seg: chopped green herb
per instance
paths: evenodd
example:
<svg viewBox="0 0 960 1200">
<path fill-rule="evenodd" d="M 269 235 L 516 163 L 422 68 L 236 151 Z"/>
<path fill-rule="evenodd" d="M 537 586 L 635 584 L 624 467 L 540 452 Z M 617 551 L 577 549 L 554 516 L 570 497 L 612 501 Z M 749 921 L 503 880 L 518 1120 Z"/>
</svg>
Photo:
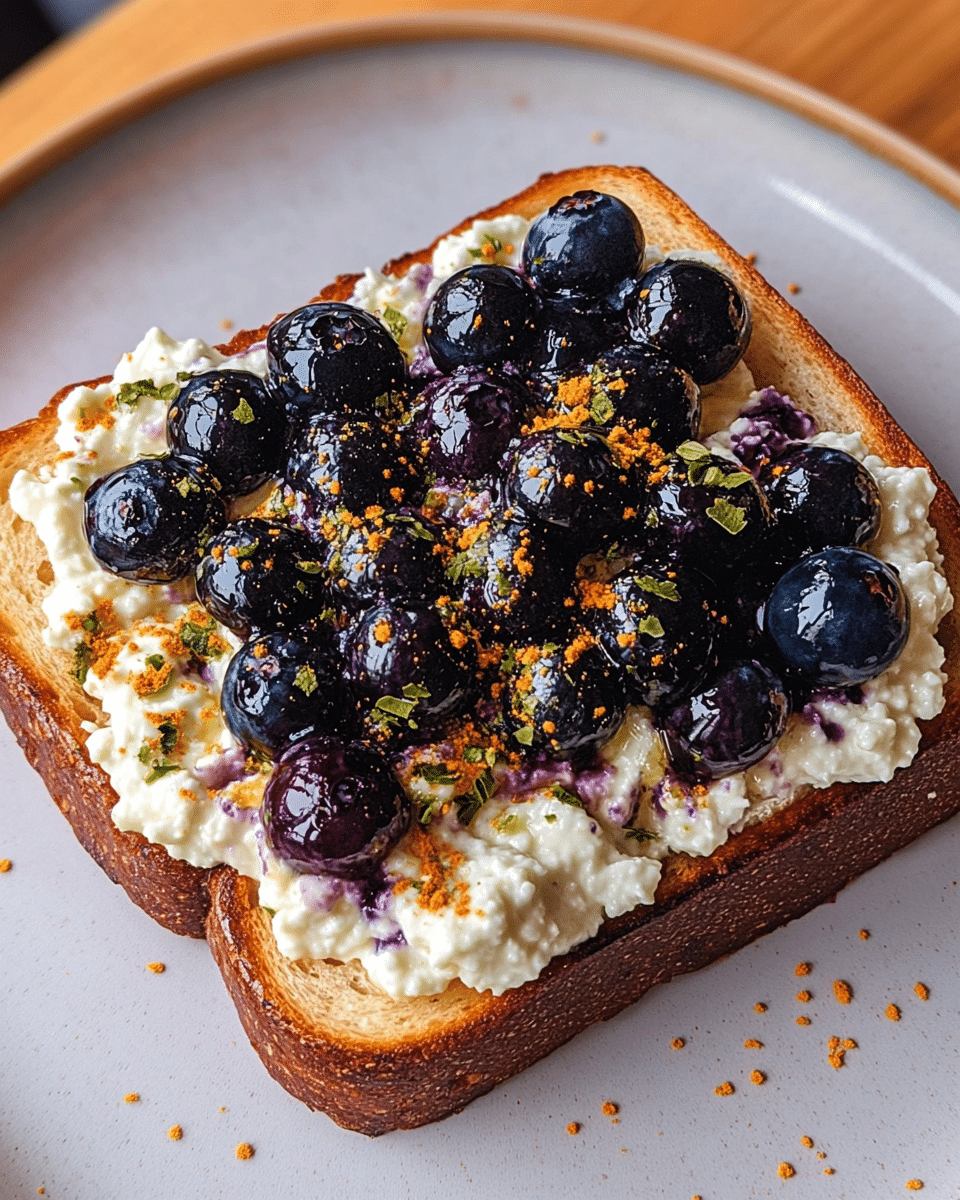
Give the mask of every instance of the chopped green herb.
<svg viewBox="0 0 960 1200">
<path fill-rule="evenodd" d="M 318 682 L 315 670 L 309 664 L 304 664 L 300 668 L 292 684 L 307 695 L 311 695 L 318 689 Z"/>
<path fill-rule="evenodd" d="M 415 683 L 411 683 L 404 686 L 402 690 L 403 695 L 406 699 L 415 701 L 430 698 L 431 693 L 420 685 Z"/>
<path fill-rule="evenodd" d="M 402 699 L 388 695 L 379 698 L 374 705 L 375 710 L 403 720 L 409 719 L 412 710 L 416 707 L 417 699 Z"/>
<path fill-rule="evenodd" d="M 693 440 L 687 440 L 678 446 L 676 452 L 678 456 L 688 463 L 693 463 L 703 459 L 709 457 L 710 451 L 704 446 L 698 442 Z"/>
<path fill-rule="evenodd" d="M 163 667 L 165 661 L 163 655 L 159 653 L 148 655 L 145 659 L 145 664 L 153 669 L 153 670 L 158 671 Z"/>
<path fill-rule="evenodd" d="M 399 340 L 406 328 L 408 323 L 406 317 L 394 307 L 387 305 L 384 311 L 383 319 L 395 339 Z"/>
<path fill-rule="evenodd" d="M 528 746 L 532 745 L 534 738 L 534 730 L 532 726 L 522 726 L 519 730 L 515 731 L 513 735 L 516 741 L 521 745 Z"/>
<path fill-rule="evenodd" d="M 749 482 L 753 477 L 749 472 L 738 470 L 726 474 L 720 485 L 724 488 L 730 490 L 737 488 Z"/>
<path fill-rule="evenodd" d="M 707 516 L 731 534 L 735 535 L 742 531 L 747 521 L 745 510 L 720 496 L 713 505 L 705 510 Z"/>
<path fill-rule="evenodd" d="M 455 555 L 446 569 L 446 574 L 456 583 L 461 582 L 464 576 L 478 577 L 484 575 L 484 566 L 468 550 Z"/>
<path fill-rule="evenodd" d="M 240 559 L 248 559 L 253 557 L 259 547 L 259 540 L 256 539 L 247 545 L 234 547 L 235 552 L 231 556 Z"/>
<path fill-rule="evenodd" d="M 614 416 L 615 412 L 614 406 L 609 397 L 603 392 L 594 393 L 590 406 L 590 415 L 597 424 L 605 424 Z"/>
<path fill-rule="evenodd" d="M 656 616 L 650 615 L 639 621 L 637 627 L 639 632 L 647 634 L 654 638 L 661 638 L 664 634 L 664 629 L 660 621 Z"/>
<path fill-rule="evenodd" d="M 503 243 L 498 239 L 485 232 L 483 236 L 485 243 L 493 248 L 493 254 L 500 253 L 503 249 Z M 468 252 L 472 258 L 486 258 L 490 256 L 485 253 L 485 247 L 478 248 L 468 248 Z"/>
<path fill-rule="evenodd" d="M 455 800 L 457 808 L 458 821 L 465 827 L 469 825 L 478 811 L 496 791 L 496 782 L 490 769 L 486 768 L 482 774 L 476 779 L 469 792 Z"/>
<path fill-rule="evenodd" d="M 425 527 L 419 519 L 406 514 L 387 514 L 385 519 L 392 523 L 405 523 L 409 528 L 411 535 L 421 540 L 427 540 L 433 542 L 436 540 L 435 536 Z"/>
<path fill-rule="evenodd" d="M 418 820 L 424 827 L 428 826 L 434 817 L 441 811 L 447 800 L 439 796 L 434 796 L 425 801 L 422 800 L 418 801 Z"/>
<path fill-rule="evenodd" d="M 84 482 L 78 477 L 74 476 L 70 477 L 70 481 L 79 488 L 83 489 L 85 486 Z"/>
<path fill-rule="evenodd" d="M 582 808 L 582 803 L 579 797 L 559 783 L 554 783 L 550 788 L 551 795 L 560 802 L 568 806 Z"/>
<path fill-rule="evenodd" d="M 246 399 L 242 398 L 236 408 L 230 412 L 231 418 L 239 423 L 246 424 L 252 423 L 255 419 L 254 411 Z"/>
<path fill-rule="evenodd" d="M 260 908 L 268 914 L 272 919 L 276 914 L 276 910 L 269 907 L 265 905 L 260 905 Z"/>
<path fill-rule="evenodd" d="M 557 819 L 557 813 L 546 813 L 544 816 L 544 820 L 548 823 L 555 823 Z"/>
<path fill-rule="evenodd" d="M 170 720 L 163 720 L 158 727 L 159 741 L 159 746 L 161 753 L 165 758 L 175 749 L 178 743 L 180 735 L 179 730 L 174 722 Z"/>
<path fill-rule="evenodd" d="M 644 576 L 636 580 L 638 586 L 645 591 L 672 602 L 679 602 L 679 594 L 675 583 L 671 580 L 661 581 L 651 576 Z"/>
<path fill-rule="evenodd" d="M 183 476 L 175 482 L 174 487 L 181 495 L 185 499 L 192 493 L 199 493 L 200 489 L 199 484 L 188 476 Z"/>
<path fill-rule="evenodd" d="M 86 631 L 90 633 L 96 633 L 100 628 L 100 621 L 95 611 L 88 614 L 81 622 L 81 627 Z"/>
<path fill-rule="evenodd" d="M 74 650 L 74 658 L 71 673 L 78 683 L 82 685 L 86 679 L 92 659 L 92 649 L 86 641 L 79 641 Z"/>
<path fill-rule="evenodd" d="M 117 397 L 118 402 L 126 405 L 131 408 L 136 407 L 141 397 L 161 400 L 168 403 L 175 399 L 180 389 L 179 384 L 171 383 L 158 387 L 150 380 L 145 379 L 138 381 L 121 384 Z"/>
<path fill-rule="evenodd" d="M 659 517 L 655 509 L 651 509 L 648 513 L 645 522 L 646 526 L 650 528 L 657 527 L 659 524 Z"/>
<path fill-rule="evenodd" d="M 158 763 L 153 765 L 151 772 L 147 775 L 144 782 L 147 784 L 151 784 L 168 774 L 182 769 L 179 765 L 175 764 Z"/>
<path fill-rule="evenodd" d="M 180 382 L 185 382 L 193 377 L 192 373 L 187 371 L 179 371 L 176 375 L 176 379 Z"/>
<path fill-rule="evenodd" d="M 318 561 L 297 560 L 296 565 L 298 570 L 309 575 L 314 575 L 319 574 L 322 570 L 322 563 Z"/>
<path fill-rule="evenodd" d="M 217 646 L 210 647 L 210 640 L 215 631 L 214 621 L 211 619 L 209 623 L 204 625 L 191 621 L 185 621 L 179 631 L 180 640 L 184 647 L 198 659 L 202 661 L 208 658 L 219 658 L 223 653 L 223 649 Z"/>
<path fill-rule="evenodd" d="M 426 763 L 418 765 L 413 773 L 430 785 L 450 785 L 458 782 L 459 776 L 442 763 Z"/>
<path fill-rule="evenodd" d="M 625 836 L 629 839 L 634 839 L 640 841 L 655 840 L 657 835 L 653 832 L 645 829 L 628 828 L 624 830 Z"/>
<path fill-rule="evenodd" d="M 503 813 L 492 822 L 494 829 L 501 834 L 511 834 L 523 827 L 519 817 L 515 814 L 509 813 Z"/>
</svg>

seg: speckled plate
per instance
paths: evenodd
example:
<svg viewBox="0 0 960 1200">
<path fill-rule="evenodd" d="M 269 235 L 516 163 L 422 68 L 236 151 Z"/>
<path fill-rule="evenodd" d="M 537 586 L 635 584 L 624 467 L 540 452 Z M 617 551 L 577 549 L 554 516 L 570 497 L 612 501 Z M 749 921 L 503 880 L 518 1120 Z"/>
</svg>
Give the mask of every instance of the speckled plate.
<svg viewBox="0 0 960 1200">
<path fill-rule="evenodd" d="M 724 1200 L 789 1193 L 792 1199 L 901 1195 L 909 1179 L 923 1180 L 926 1196 L 955 1196 L 960 1150 L 959 822 L 943 825 L 809 915 L 709 969 L 670 983 L 441 1125 L 368 1143 L 304 1109 L 273 1083 L 248 1045 L 205 946 L 169 935 L 136 910 L 87 858 L 4 729 L 0 742 L 7 797 L 0 811 L 0 855 L 14 864 L 1 878 L 0 1195 L 82 1199 L 259 1195 L 582 1197 L 586 1194 Z M 225 322 L 249 326 L 298 303 L 335 275 L 425 244 L 458 219 L 523 187 L 543 171 L 593 161 L 645 164 L 672 186 L 780 288 L 799 287 L 793 301 L 866 378 L 955 489 L 960 485 L 960 432 L 955 391 L 960 372 L 960 222 L 949 195 L 960 196 L 960 179 L 907 146 L 809 94 L 707 53 L 624 33 L 550 39 L 495 40 L 479 19 L 473 40 L 397 40 L 391 27 L 371 46 L 311 53 L 188 94 L 93 145 L 0 208 L 0 399 L 6 424 L 33 414 L 63 382 L 101 374 L 154 323 L 177 335 L 220 340 Z M 830 1037 L 854 1039 L 841 1070 L 827 1062 Z M 833 980 L 849 981 L 853 1003 L 838 1005 Z M 256 1156 L 238 1162 L 236 1143 L 251 1142 Z"/>
</svg>

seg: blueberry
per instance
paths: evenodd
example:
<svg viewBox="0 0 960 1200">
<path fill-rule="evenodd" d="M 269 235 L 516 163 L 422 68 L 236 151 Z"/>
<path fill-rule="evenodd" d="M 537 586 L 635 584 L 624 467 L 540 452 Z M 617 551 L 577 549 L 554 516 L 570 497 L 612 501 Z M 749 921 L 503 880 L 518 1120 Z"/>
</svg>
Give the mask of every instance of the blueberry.
<svg viewBox="0 0 960 1200">
<path fill-rule="evenodd" d="M 352 611 L 368 607 L 381 599 L 406 599 L 414 603 L 432 604 L 439 596 L 444 585 L 443 562 L 436 549 L 443 544 L 443 530 L 428 518 L 412 510 L 392 512 L 373 508 L 361 524 L 345 522 L 339 526 L 325 565 L 332 595 L 339 607 Z"/>
<path fill-rule="evenodd" d="M 829 546 L 862 546 L 877 534 L 881 519 L 881 501 L 877 485 L 867 469 L 853 457 L 840 450 L 814 445 L 798 445 L 762 467 L 758 479 L 766 494 L 782 535 L 789 540 L 797 558 Z"/>
<path fill-rule="evenodd" d="M 447 629 L 435 609 L 408 607 L 400 601 L 387 600 L 368 610 L 349 627 L 346 635 L 348 680 L 362 710 L 367 729 L 373 738 L 397 745 L 427 738 L 447 719 L 463 712 L 474 696 L 475 653 L 471 640 Z"/>
<path fill-rule="evenodd" d="M 595 541 L 623 520 L 624 509 L 637 501 L 629 477 L 618 464 L 604 438 L 590 429 L 548 429 L 523 438 L 509 461 L 506 489 L 509 499 L 536 525 L 577 540 Z"/>
<path fill-rule="evenodd" d="M 285 474 L 286 484 L 302 498 L 310 515 L 329 513 L 343 506 L 359 517 L 370 505 L 392 508 L 417 502 L 425 490 L 421 466 L 400 430 L 394 425 L 377 420 L 341 419 L 316 415 L 298 437 L 292 438 Z"/>
<path fill-rule="evenodd" d="M 532 347 L 529 361 L 528 374 L 535 393 L 550 393 L 564 377 L 589 374 L 591 365 L 600 355 L 626 340 L 625 324 L 618 317 L 593 306 L 585 306 L 576 300 L 551 298 L 545 301 L 542 320 Z"/>
<path fill-rule="evenodd" d="M 632 210 L 616 197 L 591 191 L 581 191 L 561 199 L 533 222 L 526 237 L 522 258 L 524 271 L 535 286 L 547 294 L 601 297 L 638 272 L 644 252 L 644 237 L 640 224 Z"/>
<path fill-rule="evenodd" d="M 321 302 L 295 310 L 272 324 L 267 335 L 268 387 L 289 409 L 299 415 L 352 413 L 360 415 L 373 414 L 377 397 L 403 388 L 406 375 L 405 361 L 397 344 L 376 317 L 347 303 Z"/>
<path fill-rule="evenodd" d="M 735 284 L 722 272 L 706 264 L 689 260 L 668 258 L 642 275 L 630 319 L 633 336 L 638 341 L 652 346 L 688 372 L 701 387 L 723 376 L 740 360 L 748 344 L 751 330 L 749 309 Z"/>
<path fill-rule="evenodd" d="M 350 725 L 350 711 L 344 683 L 342 655 L 333 629 L 325 623 L 319 622 L 289 632 L 275 631 L 248 642 L 233 656 L 227 671 L 220 696 L 225 722 L 240 742 L 272 758 L 282 753 L 290 744 L 313 734 L 344 732 Z"/>
<path fill-rule="evenodd" d="M 412 808 L 391 769 L 379 753 L 361 744 L 343 742 L 329 737 L 315 737 L 297 743 L 282 756 L 270 779 L 263 799 L 262 816 L 268 842 L 280 857 L 305 873 L 327 874 L 350 879 L 368 877 L 409 827 Z"/>
<path fill-rule="evenodd" d="M 423 336 L 435 364 L 440 371 L 449 372 L 458 367 L 495 367 L 507 362 L 525 361 L 538 323 L 538 301 L 529 283 L 513 269 L 497 265 L 474 265 L 455 273 L 441 285 L 431 302 L 424 319 Z"/>
<path fill-rule="evenodd" d="M 811 687 L 839 688 L 862 683 L 878 676 L 894 662 L 905 645 L 909 631 L 909 604 L 894 568 L 859 549 L 834 546 L 805 557 L 782 576 L 771 593 L 764 610 L 764 628 L 790 671 Z"/>
<path fill-rule="evenodd" d="M 590 412 L 602 418 L 602 424 L 616 423 L 631 429 L 649 428 L 651 440 L 664 450 L 674 450 L 680 443 L 696 436 L 699 428 L 700 414 L 699 389 L 687 372 L 666 360 L 663 356 L 638 346 L 624 345 L 601 354 L 593 364 L 591 378 L 594 394 Z"/>
<path fill-rule="evenodd" d="M 478 480 L 495 468 L 513 437 L 518 436 L 522 420 L 528 404 L 528 397 L 522 386 L 504 375 L 476 368 L 458 368 L 449 376 L 440 377 L 428 383 L 421 396 L 422 414 L 417 420 L 416 429 L 421 439 L 421 453 L 439 480 L 450 482 Z"/>
<path fill-rule="evenodd" d="M 689 569 L 681 573 L 660 566 L 639 555 L 632 555 L 607 583 L 601 577 L 590 577 L 588 559 L 581 565 L 577 591 L 584 626 L 593 633 L 611 660 L 626 671 L 626 688 L 631 702 L 654 707 L 672 704 L 697 684 L 712 663 L 711 654 L 720 618 L 707 603 L 704 592 L 705 580 Z"/>
<path fill-rule="evenodd" d="M 197 459 L 216 478 L 226 496 L 246 495 L 278 473 L 285 442 L 287 421 L 283 410 L 258 377 L 248 372 L 221 370 L 204 372 L 186 381 L 169 411 L 166 428 L 168 445 L 176 455 Z"/>
<path fill-rule="evenodd" d="M 209 541 L 197 570 L 197 592 L 202 604 L 220 622 L 245 637 L 252 631 L 262 632 L 284 628 L 292 628 L 309 620 L 326 606 L 327 594 L 322 574 L 321 550 L 303 534 L 284 525 L 259 518 L 243 518 L 231 524 Z"/>
<path fill-rule="evenodd" d="M 712 578 L 725 577 L 768 542 L 774 524 L 766 498 L 753 477 L 742 468 L 727 459 L 710 453 L 696 442 L 679 446 L 677 455 L 669 456 L 655 474 L 656 482 L 650 484 L 642 523 L 650 553 L 663 560 L 673 557 L 679 561 L 692 564 Z"/>
<path fill-rule="evenodd" d="M 626 703 L 622 668 L 613 663 L 590 635 L 577 631 L 564 637 L 538 645 L 520 645 L 511 655 L 506 667 L 502 697 L 504 723 L 511 744 L 558 759 L 584 757 L 614 733 L 623 719 Z"/>
<path fill-rule="evenodd" d="M 757 660 L 743 660 L 718 668 L 696 692 L 664 715 L 660 727 L 673 767 L 679 774 L 694 778 L 715 779 L 743 770 L 764 758 L 783 734 L 790 711 L 788 698 L 783 683 L 767 666 Z"/>
<path fill-rule="evenodd" d="M 197 464 L 172 456 L 156 459 L 142 459 L 98 479 L 87 489 L 84 499 L 84 531 L 93 556 L 105 569 L 129 581 L 143 584 L 164 583 L 182 578 L 194 570 L 201 548 L 226 522 L 226 513 L 214 482 Z"/>
</svg>

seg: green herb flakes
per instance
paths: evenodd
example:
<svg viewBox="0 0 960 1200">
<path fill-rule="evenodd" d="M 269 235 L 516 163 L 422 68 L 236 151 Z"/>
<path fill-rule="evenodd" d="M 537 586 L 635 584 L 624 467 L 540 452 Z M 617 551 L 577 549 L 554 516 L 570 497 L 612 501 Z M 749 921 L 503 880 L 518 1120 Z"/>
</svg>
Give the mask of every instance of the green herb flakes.
<svg viewBox="0 0 960 1200">
<path fill-rule="evenodd" d="M 163 655 L 159 653 L 148 655 L 145 659 L 145 665 L 158 672 L 163 666 L 165 661 Z"/>
<path fill-rule="evenodd" d="M 516 814 L 508 813 L 503 813 L 492 821 L 492 825 L 496 832 L 506 835 L 516 832 L 522 828 L 522 823 L 520 819 Z"/>
<path fill-rule="evenodd" d="M 400 311 L 393 307 L 388 305 L 384 310 L 383 319 L 395 340 L 399 340 L 406 328 L 408 323 L 406 318 Z"/>
<path fill-rule="evenodd" d="M 403 699 L 388 695 L 379 698 L 374 705 L 374 709 L 380 712 L 402 720 L 407 720 L 417 703 L 417 699 Z"/>
<path fill-rule="evenodd" d="M 643 576 L 636 580 L 637 584 L 642 590 L 672 602 L 679 602 L 679 595 L 675 582 L 668 580 L 664 581 L 658 580 L 651 576 Z"/>
<path fill-rule="evenodd" d="M 534 730 L 532 726 L 523 726 L 513 734 L 515 740 L 520 744 L 526 746 L 531 746 L 534 739 Z"/>
<path fill-rule="evenodd" d="M 486 768 L 482 774 L 476 779 L 469 792 L 455 800 L 459 823 L 465 827 L 470 824 L 478 811 L 496 791 L 496 782 L 490 769 Z"/>
<path fill-rule="evenodd" d="M 641 842 L 651 840 L 655 840 L 657 835 L 653 832 L 642 828 L 628 828 L 623 831 L 626 838 L 636 840 Z"/>
<path fill-rule="evenodd" d="M 664 629 L 660 621 L 656 616 L 650 615 L 639 621 L 637 627 L 640 633 L 646 634 L 654 638 L 661 638 L 664 634 Z"/>
<path fill-rule="evenodd" d="M 719 497 L 714 504 L 706 509 L 706 515 L 730 534 L 735 535 L 741 532 L 747 521 L 745 510 L 729 501 L 723 497 Z"/>
<path fill-rule="evenodd" d="M 590 415 L 597 424 L 604 424 L 611 420 L 615 414 L 614 406 L 608 395 L 602 391 L 594 394 L 590 404 Z"/>
<path fill-rule="evenodd" d="M 573 807 L 582 808 L 582 803 L 579 797 L 573 792 L 569 790 L 559 783 L 553 783 L 549 789 L 553 798 L 566 805 Z"/>
<path fill-rule="evenodd" d="M 306 663 L 299 670 L 292 684 L 308 696 L 312 695 L 318 688 L 318 682 L 315 670 Z"/>
<path fill-rule="evenodd" d="M 138 381 L 121 384 L 117 397 L 117 401 L 131 408 L 136 407 L 141 397 L 156 399 L 169 403 L 175 399 L 179 393 L 180 388 L 178 383 L 171 383 L 158 387 L 150 380 L 145 379 Z"/>
<path fill-rule="evenodd" d="M 179 765 L 175 764 L 161 763 L 155 763 L 144 781 L 147 784 L 151 784 L 168 774 L 182 769 Z"/>
<path fill-rule="evenodd" d="M 456 583 L 461 582 L 464 576 L 479 577 L 484 574 L 484 566 L 468 550 L 455 555 L 446 569 L 446 574 Z"/>
<path fill-rule="evenodd" d="M 460 776 L 441 763 L 424 763 L 417 766 L 414 771 L 414 775 L 422 779 L 429 785 L 452 785 L 458 782 Z"/>
<path fill-rule="evenodd" d="M 552 824 L 557 821 L 557 813 L 546 813 L 544 816 L 544 820 L 548 823 Z"/>
<path fill-rule="evenodd" d="M 255 419 L 255 415 L 250 403 L 242 397 L 236 408 L 229 413 L 230 417 L 237 422 L 244 424 L 251 424 Z"/>
<path fill-rule="evenodd" d="M 74 649 L 74 658 L 71 673 L 78 683 L 82 685 L 86 679 L 92 659 L 92 649 L 86 641 L 80 641 Z"/>
<path fill-rule="evenodd" d="M 704 446 L 698 442 L 693 440 L 687 440 L 678 446 L 676 452 L 679 457 L 689 464 L 709 457 L 710 451 Z"/>
<path fill-rule="evenodd" d="M 318 561 L 297 560 L 296 565 L 298 570 L 309 575 L 318 575 L 322 570 L 322 563 Z"/>
<path fill-rule="evenodd" d="M 192 493 L 200 493 L 200 487 L 198 483 L 190 477 L 185 475 L 178 479 L 174 484 L 175 489 L 179 492 L 181 496 L 185 499 Z"/>
</svg>

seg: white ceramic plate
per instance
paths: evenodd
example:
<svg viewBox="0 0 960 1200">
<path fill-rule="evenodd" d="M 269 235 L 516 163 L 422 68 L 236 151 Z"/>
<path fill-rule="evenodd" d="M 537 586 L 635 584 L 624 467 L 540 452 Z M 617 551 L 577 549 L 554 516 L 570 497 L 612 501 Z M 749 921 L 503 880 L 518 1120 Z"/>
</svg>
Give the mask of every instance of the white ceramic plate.
<svg viewBox="0 0 960 1200">
<path fill-rule="evenodd" d="M 136 910 L 87 858 L 4 729 L 0 742 L 6 799 L 0 812 L 0 854 L 15 864 L 1 879 L 0 1195 L 79 1198 L 277 1196 L 632 1196 L 731 1200 L 788 1193 L 793 1199 L 901 1195 L 908 1179 L 922 1179 L 930 1196 L 954 1196 L 960 1163 L 958 860 L 960 824 L 944 824 L 810 915 L 709 969 L 667 985 L 439 1126 L 368 1142 L 307 1111 L 271 1081 L 248 1045 L 205 946 L 169 935 Z M 99 142 L 0 209 L 0 394 L 5 424 L 32 415 L 64 381 L 100 375 L 155 322 L 175 335 L 222 339 L 221 318 L 245 327 L 301 302 L 332 276 L 425 244 L 459 218 L 523 187 L 543 171 L 593 161 L 645 164 L 676 189 L 780 288 L 798 283 L 797 305 L 864 376 L 956 489 L 960 479 L 956 382 L 960 377 L 960 229 L 955 208 L 899 169 L 824 126 L 728 85 L 639 56 L 545 43 L 478 40 L 378 45 L 287 62 L 191 94 Z M 842 1071 L 827 1065 L 827 1040 L 834 1035 L 857 1040 Z M 830 984 L 839 977 L 853 985 L 854 1003 L 838 1007 Z M 234 1158 L 238 1141 L 256 1146 L 252 1161 Z M 606 1099 L 620 1105 L 617 1123 L 600 1112 Z M 898 1024 L 883 1016 L 891 1001 L 903 1010 Z M 798 961 L 814 965 L 806 980 L 793 975 Z M 926 1004 L 913 993 L 917 980 L 931 988 Z M 781 1161 L 796 1168 L 788 1182 L 777 1177 Z M 150 960 L 167 963 L 162 976 L 144 970 Z M 806 1006 L 793 998 L 802 986 L 815 996 Z M 713 1094 L 728 1079 L 734 1095 Z"/>
</svg>

